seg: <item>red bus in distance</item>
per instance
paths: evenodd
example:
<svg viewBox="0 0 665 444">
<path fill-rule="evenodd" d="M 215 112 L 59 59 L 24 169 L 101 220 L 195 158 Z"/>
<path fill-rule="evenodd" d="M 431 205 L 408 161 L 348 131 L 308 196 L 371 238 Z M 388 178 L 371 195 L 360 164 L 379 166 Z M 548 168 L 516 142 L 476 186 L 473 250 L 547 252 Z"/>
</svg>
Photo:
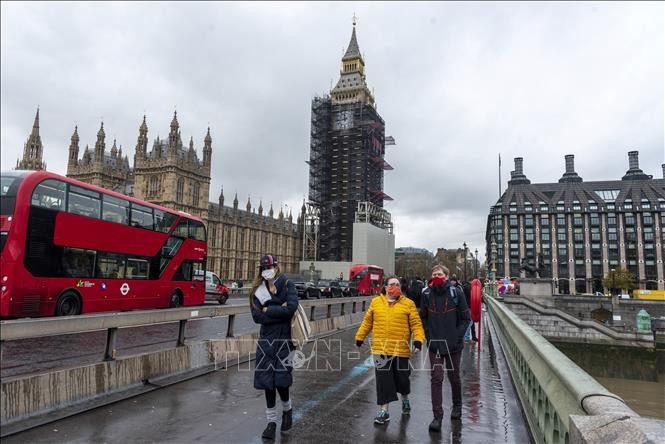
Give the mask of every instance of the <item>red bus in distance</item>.
<svg viewBox="0 0 665 444">
<path fill-rule="evenodd" d="M 204 272 L 207 253 L 206 230 L 201 219 L 181 212 L 162 207 L 46 171 L 2 171 L 0 178 L 0 318 L 74 315 L 85 313 L 198 305 L 204 304 L 205 294 Z"/>
<path fill-rule="evenodd" d="M 351 266 L 350 271 L 350 280 L 352 284 L 358 291 L 359 296 L 375 295 L 380 293 L 383 283 L 383 269 L 378 266 L 363 264 L 356 264 Z"/>
</svg>

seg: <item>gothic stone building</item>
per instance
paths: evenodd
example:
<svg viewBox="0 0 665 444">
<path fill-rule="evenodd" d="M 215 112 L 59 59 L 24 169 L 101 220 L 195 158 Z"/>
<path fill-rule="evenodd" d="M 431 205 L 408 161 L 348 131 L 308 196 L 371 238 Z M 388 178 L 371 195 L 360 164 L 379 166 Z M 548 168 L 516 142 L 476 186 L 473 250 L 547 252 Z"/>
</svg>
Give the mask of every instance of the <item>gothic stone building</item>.
<svg viewBox="0 0 665 444">
<path fill-rule="evenodd" d="M 202 161 L 198 156 L 191 138 L 187 148 L 183 145 L 177 116 L 174 112 L 167 141 L 157 137 L 148 153 L 148 128 L 145 115 L 139 129 L 139 134 L 135 151 L 133 169 L 115 140 L 110 151 L 106 151 L 105 133 L 103 123 L 98 131 L 95 146 L 92 152 L 87 146 L 79 159 L 79 141 L 78 128 L 75 129 L 70 141 L 67 176 L 157 204 L 196 215 L 205 221 L 208 229 L 208 268 L 224 279 L 237 280 L 251 280 L 255 276 L 260 255 L 267 252 L 277 256 L 283 271 L 295 274 L 298 270 L 298 262 L 302 253 L 302 214 L 298 216 L 298 222 L 293 224 L 293 215 L 285 216 L 281 210 L 278 217 L 274 217 L 272 206 L 265 216 L 260 202 L 258 210 L 252 208 L 249 199 L 245 210 L 238 209 L 237 194 L 232 207 L 225 207 L 222 192 L 217 203 L 209 202 L 212 149 L 212 140 L 209 127 L 204 139 Z M 43 169 L 41 140 L 39 136 L 39 111 L 22 159 L 16 166 L 22 169 Z"/>
<path fill-rule="evenodd" d="M 544 277 L 553 279 L 559 293 L 570 294 L 603 291 L 602 279 L 610 270 L 619 268 L 628 269 L 635 276 L 640 289 L 665 289 L 665 275 L 663 266 L 665 238 L 665 165 L 663 165 L 664 179 L 654 179 L 639 168 L 638 151 L 630 151 L 629 155 L 629 168 L 621 180 L 586 182 L 574 171 L 574 155 L 565 156 L 566 171 L 557 183 L 531 184 L 523 171 L 522 158 L 516 158 L 507 190 L 490 210 L 486 230 L 487 258 L 491 258 L 491 244 L 496 244 L 496 267 L 498 276 L 519 276 L 523 259 L 532 265 L 542 264 Z"/>
<path fill-rule="evenodd" d="M 32 130 L 24 146 L 23 156 L 21 160 L 17 159 L 16 170 L 42 170 L 46 169 L 46 165 L 43 161 L 43 147 L 39 132 L 39 110 L 38 108 L 34 121 Z"/>
</svg>

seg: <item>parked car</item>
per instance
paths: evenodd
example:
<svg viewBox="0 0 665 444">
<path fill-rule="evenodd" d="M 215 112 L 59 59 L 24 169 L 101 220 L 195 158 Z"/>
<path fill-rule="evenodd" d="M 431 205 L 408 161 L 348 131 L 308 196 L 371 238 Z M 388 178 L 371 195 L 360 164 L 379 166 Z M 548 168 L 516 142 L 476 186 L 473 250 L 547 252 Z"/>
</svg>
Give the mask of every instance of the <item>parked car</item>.
<svg viewBox="0 0 665 444">
<path fill-rule="evenodd" d="M 328 298 L 329 298 L 333 297 L 331 285 L 331 281 L 327 280 L 319 280 L 316 286 L 316 287 L 319 291 L 321 297 Z"/>
<path fill-rule="evenodd" d="M 221 280 L 215 273 L 210 271 L 206 271 L 205 284 L 206 284 L 205 299 L 207 301 L 216 301 L 220 304 L 225 304 L 229 297 L 229 293 L 227 287 L 223 284 Z"/>
<path fill-rule="evenodd" d="M 348 281 L 338 281 L 338 283 L 342 291 L 342 296 L 345 297 L 353 297 L 358 296 L 358 291 L 352 283 Z"/>
<path fill-rule="evenodd" d="M 302 299 L 318 298 L 320 297 L 320 293 L 318 289 L 313 282 L 300 282 L 296 281 L 294 284 L 298 293 L 298 297 Z"/>
</svg>

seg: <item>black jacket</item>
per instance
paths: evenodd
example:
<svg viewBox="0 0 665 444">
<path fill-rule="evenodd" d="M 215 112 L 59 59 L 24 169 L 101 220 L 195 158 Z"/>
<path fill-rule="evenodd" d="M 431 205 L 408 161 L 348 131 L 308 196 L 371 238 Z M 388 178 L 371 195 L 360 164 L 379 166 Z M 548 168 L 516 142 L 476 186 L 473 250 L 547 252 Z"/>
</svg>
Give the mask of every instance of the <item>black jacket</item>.
<svg viewBox="0 0 665 444">
<path fill-rule="evenodd" d="M 289 387 L 292 383 L 292 366 L 289 362 L 290 352 L 294 349 L 291 339 L 291 320 L 298 306 L 298 299 L 295 285 L 282 274 L 275 281 L 276 293 L 263 305 L 267 307 L 266 313 L 262 312 L 262 307 L 258 299 L 252 295 L 251 312 L 254 322 L 261 325 L 256 352 L 256 368 L 254 376 L 254 388 L 259 389 L 273 389 L 277 387 Z"/>
<path fill-rule="evenodd" d="M 443 354 L 460 352 L 464 346 L 464 335 L 470 322 L 470 313 L 463 290 L 457 286 L 452 285 L 448 282 L 442 287 L 428 287 L 423 291 L 419 313 L 423 321 L 430 350 Z"/>
</svg>

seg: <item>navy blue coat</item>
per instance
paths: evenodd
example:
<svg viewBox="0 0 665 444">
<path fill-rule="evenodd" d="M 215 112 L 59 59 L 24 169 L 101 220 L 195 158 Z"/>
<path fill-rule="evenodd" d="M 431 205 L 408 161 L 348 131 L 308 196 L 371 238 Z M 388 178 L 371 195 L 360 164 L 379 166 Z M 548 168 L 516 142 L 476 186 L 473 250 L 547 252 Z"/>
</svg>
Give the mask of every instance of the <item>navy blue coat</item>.
<svg viewBox="0 0 665 444">
<path fill-rule="evenodd" d="M 470 313 L 463 290 L 457 286 L 452 286 L 449 281 L 444 287 L 429 287 L 423 290 L 420 308 L 419 312 L 423 322 L 430 351 L 437 352 L 441 355 L 460 352 L 464 346 L 464 335 L 470 322 Z"/>
<path fill-rule="evenodd" d="M 262 390 L 271 390 L 277 387 L 288 387 L 292 385 L 292 366 L 289 362 L 289 355 L 295 348 L 291 340 L 291 320 L 298 306 L 298 296 L 293 282 L 287 280 L 284 275 L 280 275 L 275 281 L 276 293 L 263 305 L 268 308 L 265 313 L 260 310 L 261 304 L 256 297 L 252 296 L 251 312 L 254 322 L 261 325 L 259 338 L 257 342 L 256 357 L 256 365 L 254 377 L 254 388 Z"/>
</svg>

